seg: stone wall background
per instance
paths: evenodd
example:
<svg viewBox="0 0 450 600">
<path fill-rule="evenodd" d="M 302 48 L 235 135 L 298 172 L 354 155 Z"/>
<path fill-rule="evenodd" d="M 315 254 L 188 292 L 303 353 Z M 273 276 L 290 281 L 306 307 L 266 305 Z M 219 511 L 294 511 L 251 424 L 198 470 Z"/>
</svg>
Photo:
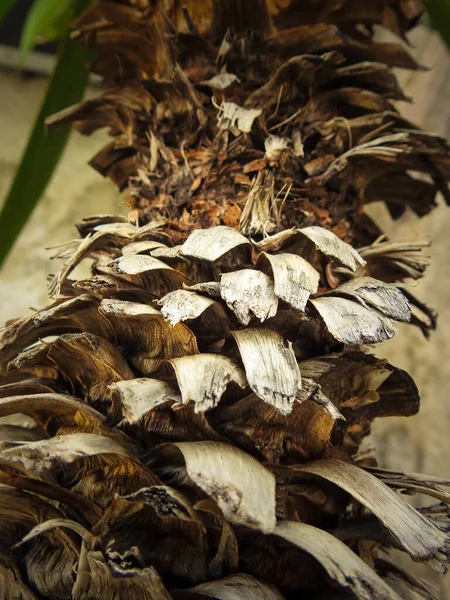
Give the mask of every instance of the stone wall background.
<svg viewBox="0 0 450 600">
<path fill-rule="evenodd" d="M 389 234 L 396 238 L 431 236 L 433 243 L 431 250 L 432 262 L 426 276 L 417 289 L 417 295 L 439 311 L 438 329 L 428 342 L 414 327 L 403 326 L 395 339 L 377 348 L 377 353 L 408 371 L 416 381 L 423 397 L 421 415 L 407 419 L 386 419 L 375 424 L 372 442 L 377 446 L 382 466 L 408 471 L 418 471 L 450 479 L 450 209 L 442 205 L 421 221 L 408 214 L 395 224 L 381 207 L 375 207 L 377 217 L 382 220 Z M 0 324 L 8 319 L 26 314 L 30 307 L 41 307 L 46 301 L 46 275 L 56 269 L 45 248 L 63 243 L 76 236 L 74 225 L 82 216 L 126 210 L 115 187 L 85 164 L 103 142 L 106 134 L 101 133 L 89 138 L 73 135 L 51 184 L 0 272 Z M 450 57 L 438 36 L 423 27 L 412 33 L 413 52 L 421 64 L 431 67 L 429 71 L 412 73 L 399 71 L 398 75 L 413 103 L 409 105 L 402 103 L 403 114 L 428 130 L 450 138 Z M 15 71 L 0 70 L 1 105 L 0 110 L 0 198 L 4 197 L 22 152 L 45 86 L 44 78 L 24 78 Z M 450 600 L 450 575 L 443 580 L 435 576 L 429 569 L 419 568 L 418 573 L 439 587 L 441 600 Z"/>
</svg>

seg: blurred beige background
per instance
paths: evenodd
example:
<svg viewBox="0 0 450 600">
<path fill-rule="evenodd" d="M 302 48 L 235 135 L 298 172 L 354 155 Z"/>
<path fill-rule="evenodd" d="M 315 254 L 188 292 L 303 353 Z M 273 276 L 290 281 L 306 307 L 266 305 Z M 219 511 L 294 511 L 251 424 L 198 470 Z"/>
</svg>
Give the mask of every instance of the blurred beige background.
<svg viewBox="0 0 450 600">
<path fill-rule="evenodd" d="M 393 237 L 432 236 L 432 265 L 417 291 L 418 296 L 437 309 L 440 316 L 437 330 L 427 343 L 420 332 L 409 326 L 401 327 L 398 337 L 376 350 L 379 355 L 383 355 L 412 374 L 418 384 L 422 397 L 421 415 L 408 419 L 390 419 L 376 423 L 373 441 L 377 446 L 383 466 L 410 471 L 420 471 L 450 479 L 450 208 L 441 205 L 431 215 L 421 220 L 408 216 L 394 225 L 379 208 L 379 214 Z M 104 133 L 87 139 L 74 134 L 44 198 L 28 223 L 13 251 L 0 273 L 0 324 L 7 319 L 26 314 L 29 308 L 42 306 L 46 300 L 46 275 L 56 269 L 46 248 L 69 240 L 77 235 L 73 224 L 83 216 L 92 214 L 125 211 L 118 193 L 110 182 L 103 179 L 85 164 L 104 141 Z M 431 68 L 428 72 L 399 72 L 399 77 L 414 104 L 400 106 L 407 117 L 429 130 L 450 138 L 450 58 L 439 37 L 422 27 L 412 34 L 413 52 L 421 63 Z M 45 85 L 44 78 L 25 79 L 13 71 L 0 71 L 1 106 L 0 113 L 0 198 L 4 197 L 24 146 Z M 440 599 L 450 600 L 450 575 L 443 582 L 428 570 L 421 569 L 420 573 L 440 586 Z"/>
<path fill-rule="evenodd" d="M 14 248 L 0 271 L 0 324 L 7 319 L 26 314 L 30 307 L 40 307 L 47 301 L 46 274 L 55 272 L 56 266 L 51 259 L 52 252 L 46 249 L 78 237 L 74 226 L 83 216 L 102 213 L 126 213 L 126 209 L 121 203 L 121 198 L 115 186 L 88 166 L 87 161 L 105 144 L 106 132 L 100 132 L 89 138 L 73 133 L 55 174 L 44 196 L 28 222 Z M 27 141 L 46 86 L 46 78 L 41 76 L 23 77 L 19 72 L 0 68 L 0 130 L 1 134 L 0 153 L 0 204 L 4 199 Z M 96 94 L 99 90 L 92 90 L 90 94 Z"/>
</svg>

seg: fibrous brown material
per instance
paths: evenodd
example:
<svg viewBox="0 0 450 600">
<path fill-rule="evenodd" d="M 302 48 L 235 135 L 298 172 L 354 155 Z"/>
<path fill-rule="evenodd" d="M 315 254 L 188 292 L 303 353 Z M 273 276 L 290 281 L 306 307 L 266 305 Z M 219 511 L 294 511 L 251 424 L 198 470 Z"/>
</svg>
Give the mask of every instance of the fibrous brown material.
<svg viewBox="0 0 450 600">
<path fill-rule="evenodd" d="M 236 0 L 230 3 L 196 2 L 182 6 L 170 2 L 142 9 L 105 1 L 81 18 L 75 37 L 101 51 L 93 67 L 111 87 L 99 98 L 64 111 L 50 120 L 51 126 L 70 121 L 85 135 L 100 127 L 108 127 L 115 139 L 91 161 L 94 167 L 131 192 L 130 201 L 139 211 L 141 224 L 159 219 L 175 241 L 182 241 L 194 227 L 239 226 L 246 234 L 263 235 L 294 226 L 320 225 L 361 246 L 374 240 L 380 232 L 362 213 L 364 204 L 384 199 L 395 218 L 408 207 L 423 216 L 431 209 L 438 189 L 448 198 L 447 186 L 450 158 L 445 141 L 421 132 L 401 118 L 392 101 L 405 99 L 390 66 L 417 68 L 402 44 L 373 43 L 370 26 L 381 22 L 401 35 L 419 13 L 419 2 L 364 2 L 361 8 L 350 2 L 267 3 L 258 8 Z"/>
<path fill-rule="evenodd" d="M 0 581 L 10 598 L 188 600 L 205 598 L 281 600 L 285 598 L 432 598 L 424 585 L 390 563 L 379 550 L 397 549 L 443 573 L 449 558 L 448 482 L 414 474 L 394 473 L 377 468 L 375 456 L 361 447 L 375 417 L 415 415 L 419 407 L 418 390 L 405 372 L 366 352 L 365 346 L 394 336 L 397 322 L 413 322 L 427 334 L 435 325 L 435 314 L 413 297 L 406 283 L 423 275 L 427 262 L 422 241 L 395 243 L 384 239 L 362 211 L 366 203 L 384 199 L 395 218 L 407 208 L 422 216 L 432 208 L 438 190 L 448 197 L 450 151 L 444 140 L 421 132 L 403 120 L 391 101 L 404 99 L 390 67 L 418 68 L 401 44 L 377 44 L 372 40 L 373 24 L 384 25 L 403 37 L 421 13 L 421 3 L 390 0 L 381 2 L 260 0 L 128 2 L 101 0 L 77 22 L 74 37 L 99 51 L 93 67 L 108 87 L 99 98 L 70 108 L 49 119 L 50 128 L 70 121 L 84 134 L 108 126 L 113 140 L 91 163 L 127 191 L 132 208 L 128 219 L 106 215 L 88 218 L 78 225 L 81 239 L 58 252 L 65 263 L 50 282 L 52 305 L 8 325 L 2 332 L 0 366 Z M 441 504 L 414 509 L 398 492 L 426 494 Z M 72 270 L 86 257 L 93 259 L 91 278 L 71 280 Z"/>
</svg>

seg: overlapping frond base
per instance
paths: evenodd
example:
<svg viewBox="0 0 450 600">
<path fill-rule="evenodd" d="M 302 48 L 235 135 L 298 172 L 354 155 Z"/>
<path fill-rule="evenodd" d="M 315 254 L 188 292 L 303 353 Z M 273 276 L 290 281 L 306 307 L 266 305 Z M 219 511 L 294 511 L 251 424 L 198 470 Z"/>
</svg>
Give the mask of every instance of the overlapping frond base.
<svg viewBox="0 0 450 600">
<path fill-rule="evenodd" d="M 80 227 L 86 237 L 62 252 L 67 261 L 52 282 L 54 304 L 12 324 L 3 331 L 1 353 L 4 372 L 1 385 L 0 542 L 6 557 L 1 572 L 5 589 L 13 589 L 17 578 L 41 598 L 232 598 L 269 598 L 298 597 L 298 593 L 330 596 L 335 584 L 363 599 L 427 596 L 421 585 L 385 562 L 378 568 L 376 548 L 397 548 L 441 571 L 448 558 L 448 483 L 374 469 L 374 458 L 357 450 L 376 416 L 415 414 L 420 403 L 415 385 L 406 373 L 356 348 L 388 338 L 394 333 L 393 321 L 409 321 L 410 305 L 397 286 L 371 277 L 372 256 L 380 257 L 379 245 L 364 250 L 368 260 L 330 232 L 317 226 L 286 231 L 256 242 L 225 226 L 193 232 L 181 246 L 170 246 L 158 226 L 138 227 L 123 219 L 105 216 L 86 220 Z M 424 492 L 441 503 L 427 510 L 415 510 L 395 492 Z M 95 258 L 92 279 L 70 281 L 70 272 L 83 257 Z M 415 249 L 389 244 L 384 257 L 393 252 L 397 265 Z"/>
<path fill-rule="evenodd" d="M 402 35 L 420 12 L 420 2 L 368 1 L 274 2 L 239 0 L 211 2 L 175 2 L 144 2 L 141 7 L 102 0 L 77 23 L 76 38 L 99 52 L 93 67 L 103 78 L 109 89 L 96 99 L 65 110 L 48 120 L 50 129 L 71 121 L 86 136 L 99 128 L 108 127 L 113 140 L 93 158 L 90 165 L 128 191 L 128 199 L 139 214 L 140 224 L 159 221 L 176 243 L 183 241 L 193 228 L 223 225 L 239 228 L 246 234 L 264 235 L 292 227 L 323 226 L 357 246 L 370 245 L 381 233 L 362 211 L 366 204 L 384 200 L 395 219 L 408 209 L 422 216 L 433 207 L 437 190 L 448 200 L 450 152 L 446 141 L 420 131 L 401 117 L 394 102 L 406 99 L 390 67 L 419 68 L 401 43 L 375 43 L 372 24 L 381 23 Z"/>
<path fill-rule="evenodd" d="M 401 43 L 377 44 L 373 39 L 373 26 L 380 23 L 402 37 L 420 15 L 422 3 L 409 0 L 185 0 L 100 0 L 78 22 L 74 37 L 99 51 L 93 67 L 109 88 L 99 98 L 65 110 L 49 120 L 50 128 L 72 121 L 83 134 L 108 126 L 113 139 L 91 164 L 127 191 L 132 209 L 128 218 L 105 215 L 85 219 L 78 227 L 82 238 L 58 250 L 65 264 L 50 283 L 53 304 L 4 328 L 0 343 L 0 586 L 6 600 L 200 600 L 205 598 L 262 600 L 359 598 L 363 600 L 433 598 L 428 588 L 389 562 L 389 549 L 399 550 L 443 573 L 449 557 L 449 481 L 378 469 L 373 453 L 361 446 L 375 417 L 416 414 L 420 402 L 415 384 L 405 372 L 366 352 L 365 346 L 393 337 L 396 322 L 412 322 L 427 332 L 435 326 L 435 314 L 412 296 L 405 283 L 422 275 L 427 264 L 423 243 L 388 241 L 364 214 L 364 204 L 384 200 L 395 219 L 406 209 L 423 216 L 433 207 L 438 190 L 448 199 L 450 151 L 445 140 L 419 131 L 401 117 L 392 101 L 405 100 L 390 67 L 419 68 Z M 91 278 L 71 280 L 73 269 L 85 258 L 93 260 Z M 415 509 L 404 498 L 413 494 L 428 494 L 434 504 Z"/>
</svg>

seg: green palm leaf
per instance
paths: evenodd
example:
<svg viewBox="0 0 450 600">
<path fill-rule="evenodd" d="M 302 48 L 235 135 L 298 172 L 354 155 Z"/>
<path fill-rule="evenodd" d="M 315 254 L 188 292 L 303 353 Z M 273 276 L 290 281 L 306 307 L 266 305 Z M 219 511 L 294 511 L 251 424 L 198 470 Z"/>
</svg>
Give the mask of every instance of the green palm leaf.
<svg viewBox="0 0 450 600">
<path fill-rule="evenodd" d="M 60 38 L 67 32 L 74 17 L 78 2 L 77 0 L 69 0 L 64 1 L 58 0 L 35 0 L 29 12 L 21 34 L 20 44 L 20 48 L 23 60 L 28 52 L 30 52 L 36 43 Z"/>
<path fill-rule="evenodd" d="M 450 48 L 450 0 L 426 0 L 425 5 L 429 15 L 432 25 L 439 33 L 449 48 Z"/>
<path fill-rule="evenodd" d="M 0 214 L 0 229 L 2 233 L 0 240 L 0 265 L 1 265 L 44 191 L 53 173 L 65 147 L 70 133 L 70 127 L 61 128 L 58 132 L 48 135 L 45 128 L 45 119 L 50 115 L 72 104 L 81 101 L 88 81 L 88 68 L 89 56 L 87 51 L 71 40 L 67 33 L 61 43 L 56 64 L 23 156 Z M 90 0 L 83 0 L 77 7 L 80 12 L 90 6 Z"/>
<path fill-rule="evenodd" d="M 5 18 L 11 9 L 12 9 L 16 2 L 16 0 L 3 0 L 0 4 L 0 22 Z"/>
</svg>

